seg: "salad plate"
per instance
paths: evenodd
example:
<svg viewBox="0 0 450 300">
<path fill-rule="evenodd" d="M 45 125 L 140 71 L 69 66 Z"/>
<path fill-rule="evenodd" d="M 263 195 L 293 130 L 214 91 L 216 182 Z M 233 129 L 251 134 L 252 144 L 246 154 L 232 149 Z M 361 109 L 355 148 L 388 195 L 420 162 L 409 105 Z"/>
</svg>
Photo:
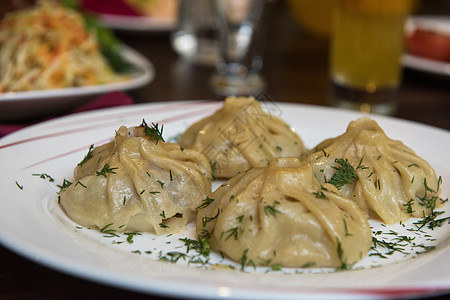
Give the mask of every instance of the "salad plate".
<svg viewBox="0 0 450 300">
<path fill-rule="evenodd" d="M 407 51 L 403 57 L 402 61 L 404 66 L 410 69 L 415 70 L 447 79 L 450 78 L 450 62 L 438 58 L 444 54 L 442 53 L 447 53 L 447 58 L 450 47 L 450 18 L 446 16 L 434 16 L 415 16 L 408 19 L 405 27 L 407 42 Z M 413 34 L 417 29 L 422 31 L 420 39 L 416 36 L 413 40 Z M 416 51 L 420 51 L 427 54 L 426 56 L 419 55 L 412 53 L 413 47 Z M 434 33 L 439 33 L 440 37 L 436 37 Z M 432 59 L 429 57 L 436 57 L 436 59 Z M 447 40 L 443 40 L 445 36 Z"/>
<path fill-rule="evenodd" d="M 113 91 L 129 91 L 143 86 L 151 82 L 155 76 L 155 70 L 153 64 L 148 59 L 138 52 L 130 47 L 122 46 L 121 53 L 125 59 L 131 63 L 134 67 L 130 74 L 130 79 L 119 82 L 110 83 L 99 85 L 75 87 L 70 88 L 16 92 L 0 93 L 0 122 L 23 121 L 30 119 L 48 116 L 69 111 L 91 100 L 96 96 Z"/>
<path fill-rule="evenodd" d="M 104 26 L 114 30 L 118 30 L 122 31 L 140 33 L 156 33 L 169 32 L 174 29 L 177 23 L 177 20 L 175 16 L 171 18 L 154 17 L 138 16 L 127 16 L 107 14 L 100 14 L 99 17 L 100 20 Z"/>
<path fill-rule="evenodd" d="M 177 24 L 177 13 L 179 4 L 177 0 L 156 0 L 148 1 L 116 0 L 103 3 L 95 0 L 84 0 L 80 2 L 82 9 L 97 16 L 103 25 L 111 29 L 127 33 L 141 33 L 150 34 L 167 33 L 174 29 Z"/>
<path fill-rule="evenodd" d="M 185 244 L 196 239 L 194 223 L 184 233 L 160 236 L 143 233 L 132 235 L 111 235 L 80 226 L 69 219 L 58 203 L 57 194 L 63 181 L 73 179 L 73 169 L 82 159 L 92 144 L 97 146 L 110 141 L 120 126 L 138 126 L 143 120 L 164 126 L 163 135 L 166 141 L 174 141 L 189 125 L 219 109 L 223 102 L 206 100 L 192 101 L 170 101 L 111 108 L 70 115 L 31 126 L 0 139 L 0 155 L 2 159 L 0 210 L 0 244 L 35 262 L 74 276 L 129 290 L 172 297 L 216 299 L 226 298 L 249 299 L 352 299 L 397 298 L 427 296 L 450 292 L 450 225 L 447 221 L 438 228 L 407 231 L 415 227 L 414 218 L 403 224 L 384 225 L 371 221 L 372 231 L 383 232 L 376 238 L 389 240 L 393 232 L 411 235 L 409 240 L 397 244 L 403 249 L 392 256 L 379 249 L 378 255 L 374 252 L 349 270 L 321 269 L 245 267 L 217 255 L 201 261 L 194 249 L 188 250 Z M 450 159 L 448 152 L 450 145 L 450 132 L 426 125 L 379 115 L 368 115 L 377 122 L 390 138 L 400 140 L 429 162 L 436 172 L 443 180 L 441 198 L 450 196 Z M 278 102 L 262 102 L 263 109 L 284 120 L 294 128 L 309 149 L 325 139 L 342 134 L 349 123 L 365 114 L 340 109 Z M 448 201 L 442 209 L 442 219 L 449 216 L 450 206 Z M 213 187 L 217 188 L 222 182 L 214 182 Z"/>
<path fill-rule="evenodd" d="M 439 61 L 421 57 L 414 55 L 409 54 L 405 54 L 402 59 L 405 67 L 422 72 L 438 76 L 442 78 L 450 78 L 450 63 Z"/>
</svg>

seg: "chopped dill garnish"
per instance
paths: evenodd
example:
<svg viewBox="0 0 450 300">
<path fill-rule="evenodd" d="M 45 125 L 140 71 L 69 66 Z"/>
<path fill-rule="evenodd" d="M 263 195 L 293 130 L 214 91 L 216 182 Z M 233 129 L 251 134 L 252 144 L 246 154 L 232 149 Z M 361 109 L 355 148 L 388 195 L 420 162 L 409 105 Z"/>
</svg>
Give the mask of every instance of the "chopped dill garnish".
<svg viewBox="0 0 450 300">
<path fill-rule="evenodd" d="M 346 236 L 353 236 L 351 235 L 353 234 L 349 233 L 347 224 L 345 218 L 343 220 L 344 225 L 345 235 Z"/>
<path fill-rule="evenodd" d="M 216 167 L 217 162 L 216 161 L 212 162 L 210 160 L 209 165 L 210 163 L 211 173 L 211 180 L 215 180 L 216 179 L 215 175 Z"/>
<path fill-rule="evenodd" d="M 447 221 L 450 225 L 450 217 L 447 217 L 439 219 L 437 217 L 444 213 L 443 211 L 435 211 L 434 209 L 427 215 L 423 214 L 423 218 L 418 221 L 413 223 L 413 224 L 417 226 L 417 230 L 421 229 L 425 226 L 432 230 L 437 227 L 441 227 Z"/>
<path fill-rule="evenodd" d="M 219 214 L 220 214 L 220 210 L 218 208 L 217 214 L 213 217 L 208 217 L 206 216 L 202 218 L 202 221 L 203 227 L 206 227 L 206 224 L 218 218 Z"/>
<path fill-rule="evenodd" d="M 160 256 L 160 260 L 167 261 L 172 263 L 176 263 L 179 259 L 181 259 L 185 260 L 187 256 L 187 254 L 185 253 L 174 251 L 172 252 L 170 252 L 166 253 L 165 258 L 167 259 L 161 259 L 161 257 Z"/>
<path fill-rule="evenodd" d="M 199 240 L 195 240 L 187 238 L 179 239 L 180 241 L 184 242 L 184 247 L 185 245 L 187 249 L 187 253 L 188 253 L 192 250 L 196 251 L 198 254 L 204 257 L 208 257 L 211 251 L 211 249 L 209 243 L 210 234 L 205 230 L 204 229 L 201 236 L 199 236 Z"/>
<path fill-rule="evenodd" d="M 23 190 L 23 185 L 20 185 L 16 180 L 15 183 L 20 190 Z"/>
<path fill-rule="evenodd" d="M 437 182 L 437 185 L 436 192 L 439 192 L 440 186 L 442 183 L 442 178 L 440 175 Z"/>
<path fill-rule="evenodd" d="M 338 258 L 340 262 L 339 270 L 345 270 L 350 269 L 350 266 L 344 260 L 344 255 L 341 243 L 339 239 L 337 239 L 337 252 Z"/>
<path fill-rule="evenodd" d="M 402 205 L 406 207 L 406 213 L 410 214 L 414 213 L 413 207 L 412 206 L 414 203 L 414 199 L 412 198 L 406 203 Z"/>
<path fill-rule="evenodd" d="M 91 144 L 89 148 L 87 153 L 81 162 L 76 165 L 81 166 L 85 163 L 94 156 L 93 155 L 94 144 Z"/>
<path fill-rule="evenodd" d="M 50 183 L 51 182 L 54 182 L 54 178 L 53 178 L 49 175 L 45 173 L 40 173 L 42 174 L 32 174 L 32 176 L 39 176 L 39 178 L 46 179 L 48 179 Z"/>
<path fill-rule="evenodd" d="M 267 266 L 271 263 L 272 259 L 268 258 L 269 259 L 265 259 L 258 257 L 258 261 L 261 263 L 259 264 L 263 266 Z"/>
<path fill-rule="evenodd" d="M 81 182 L 82 181 L 77 181 L 75 185 L 74 186 L 80 185 L 84 188 L 86 188 L 88 187 Z"/>
<path fill-rule="evenodd" d="M 272 266 L 271 270 L 274 271 L 280 271 L 282 270 L 282 266 L 280 264 L 276 264 Z"/>
<path fill-rule="evenodd" d="M 364 157 L 362 157 L 356 169 L 358 169 L 356 170 L 360 169 L 364 170 L 369 168 L 368 167 L 362 164 L 363 158 Z"/>
<path fill-rule="evenodd" d="M 241 269 L 239 270 L 244 271 L 245 267 L 248 266 L 253 266 L 256 270 L 256 266 L 253 260 L 249 260 L 247 256 L 249 249 L 245 249 L 242 256 L 241 257 L 240 261 Z"/>
<path fill-rule="evenodd" d="M 324 156 L 325 157 L 327 157 L 325 158 L 329 157 L 329 153 L 328 155 L 325 150 L 323 148 L 319 150 L 322 151 Z"/>
<path fill-rule="evenodd" d="M 322 192 L 324 191 L 320 191 L 312 193 L 314 194 L 316 198 L 323 199 L 328 199 L 327 196 Z"/>
<path fill-rule="evenodd" d="M 226 240 L 227 240 L 231 237 L 234 237 L 235 240 L 238 240 L 238 232 L 239 228 L 238 227 L 235 227 L 231 228 L 224 233 L 228 233 L 228 234 L 225 239 Z"/>
<path fill-rule="evenodd" d="M 401 244 L 396 241 L 392 242 L 377 239 L 375 236 L 372 236 L 372 244 L 371 249 L 375 251 L 373 254 L 368 254 L 371 255 L 377 255 L 381 257 L 381 256 L 382 254 L 378 251 L 375 250 L 379 247 L 386 249 L 386 251 L 385 255 L 391 255 L 396 252 L 399 252 L 406 255 L 405 248 L 403 247 L 407 246 L 405 244 Z"/>
<path fill-rule="evenodd" d="M 61 185 L 57 185 L 58 188 L 60 188 L 60 191 L 67 188 L 72 185 L 72 182 L 69 181 L 65 179 L 63 179 L 63 183 Z"/>
<path fill-rule="evenodd" d="M 133 237 L 141 235 L 143 235 L 139 232 L 127 232 L 123 234 L 127 236 L 127 238 L 126 239 L 129 244 L 133 243 Z"/>
<path fill-rule="evenodd" d="M 116 174 L 115 170 L 119 169 L 117 167 L 113 168 L 110 168 L 109 164 L 105 164 L 102 169 L 101 171 L 97 171 L 96 174 L 98 176 L 102 176 L 107 177 L 108 172 L 109 173 Z"/>
<path fill-rule="evenodd" d="M 354 168 L 351 166 L 347 159 L 340 158 L 336 158 L 335 161 L 339 166 L 333 167 L 336 171 L 333 175 L 329 183 L 333 184 L 334 185 L 339 189 L 343 187 L 344 185 L 349 184 L 356 182 L 357 178 Z"/>
<path fill-rule="evenodd" d="M 272 215 L 270 216 L 274 216 L 278 213 L 282 213 L 276 209 L 276 206 L 280 204 L 279 203 L 278 201 L 274 201 L 274 203 L 271 207 L 271 205 L 268 205 L 264 206 L 264 211 L 267 216 Z"/>
<path fill-rule="evenodd" d="M 211 204 L 211 203 L 215 201 L 216 200 L 208 197 L 206 198 L 202 201 L 202 204 L 197 207 L 196 208 L 196 209 L 200 209 L 205 208 Z"/>
<path fill-rule="evenodd" d="M 110 229 L 109 227 L 114 224 L 112 223 L 110 223 L 108 224 L 102 228 L 100 230 L 101 233 L 105 234 L 104 237 L 119 237 L 119 235 L 117 234 L 115 229 Z"/>
<path fill-rule="evenodd" d="M 155 144 L 158 144 L 159 141 L 165 142 L 165 141 L 162 135 L 163 131 L 163 125 L 162 125 L 160 130 L 158 127 L 158 123 L 154 124 L 152 121 L 152 127 L 149 127 L 143 118 L 141 125 L 140 126 L 144 127 L 145 134 L 150 137 L 153 142 L 155 142 Z"/>
<path fill-rule="evenodd" d="M 199 239 L 201 247 L 199 253 L 202 255 L 206 257 L 210 254 L 211 250 L 210 243 L 209 245 L 210 234 L 206 230 L 202 230 L 202 234 L 199 237 Z"/>
</svg>

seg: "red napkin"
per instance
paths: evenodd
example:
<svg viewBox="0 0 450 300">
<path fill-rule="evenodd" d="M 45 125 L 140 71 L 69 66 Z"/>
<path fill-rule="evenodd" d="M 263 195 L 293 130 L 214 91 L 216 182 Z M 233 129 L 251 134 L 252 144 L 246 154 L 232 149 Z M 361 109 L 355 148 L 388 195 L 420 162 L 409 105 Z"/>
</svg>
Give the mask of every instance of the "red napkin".
<svg viewBox="0 0 450 300">
<path fill-rule="evenodd" d="M 140 14 L 134 10 L 123 0 L 81 0 L 81 6 L 84 10 L 92 12 L 98 14 L 106 14 L 126 16 L 140 16 Z"/>
<path fill-rule="evenodd" d="M 130 96 L 123 92 L 117 91 L 102 95 L 87 103 L 68 113 L 69 114 L 98 109 L 102 108 L 134 104 L 133 100 Z M 59 116 L 53 116 L 48 118 L 31 123 L 23 124 L 0 124 L 0 138 L 8 134 L 25 127 L 39 122 L 51 119 Z"/>
</svg>

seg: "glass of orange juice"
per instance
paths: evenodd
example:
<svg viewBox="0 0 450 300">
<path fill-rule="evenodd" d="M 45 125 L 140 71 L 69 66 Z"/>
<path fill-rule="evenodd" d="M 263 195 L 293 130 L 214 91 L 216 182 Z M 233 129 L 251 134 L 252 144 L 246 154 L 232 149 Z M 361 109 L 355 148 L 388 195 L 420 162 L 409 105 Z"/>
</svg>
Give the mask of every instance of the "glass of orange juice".
<svg viewBox="0 0 450 300">
<path fill-rule="evenodd" d="M 401 82 L 402 71 L 401 58 L 404 48 L 404 25 L 413 5 L 414 0 L 336 0 L 334 9 L 330 54 L 331 103 L 335 106 L 356 109 L 361 111 L 385 114 L 394 114 L 396 110 L 396 95 Z"/>
</svg>

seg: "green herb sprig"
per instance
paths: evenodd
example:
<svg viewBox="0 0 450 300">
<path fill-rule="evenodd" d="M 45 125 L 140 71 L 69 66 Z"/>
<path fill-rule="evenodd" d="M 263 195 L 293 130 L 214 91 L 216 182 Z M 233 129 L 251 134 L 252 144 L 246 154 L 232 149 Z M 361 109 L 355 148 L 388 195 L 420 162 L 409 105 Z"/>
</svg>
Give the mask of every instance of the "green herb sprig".
<svg viewBox="0 0 450 300">
<path fill-rule="evenodd" d="M 348 184 L 352 184 L 357 181 L 357 177 L 355 171 L 355 170 L 350 164 L 347 159 L 340 158 L 336 158 L 335 161 L 338 165 L 338 166 L 333 167 L 336 171 L 333 175 L 329 182 L 330 183 L 334 185 L 339 189 L 343 187 L 344 185 Z"/>
<path fill-rule="evenodd" d="M 97 176 L 102 176 L 107 177 L 107 174 L 109 173 L 113 174 L 116 174 L 115 170 L 118 169 L 117 167 L 113 168 L 110 167 L 109 164 L 105 164 L 102 169 L 103 170 L 99 171 L 96 172 Z"/>
<path fill-rule="evenodd" d="M 93 154 L 94 144 L 91 144 L 88 150 L 87 154 L 86 154 L 81 162 L 76 165 L 81 166 L 82 166 L 93 157 Z"/>
<path fill-rule="evenodd" d="M 148 125 L 144 119 L 143 119 L 141 124 L 140 126 L 144 127 L 145 134 L 150 137 L 153 142 L 155 142 L 155 144 L 158 144 L 159 141 L 165 142 L 165 141 L 162 135 L 163 131 L 163 125 L 162 125 L 160 130 L 158 127 L 159 125 L 152 122 L 152 126 L 151 127 L 149 126 Z"/>
</svg>

